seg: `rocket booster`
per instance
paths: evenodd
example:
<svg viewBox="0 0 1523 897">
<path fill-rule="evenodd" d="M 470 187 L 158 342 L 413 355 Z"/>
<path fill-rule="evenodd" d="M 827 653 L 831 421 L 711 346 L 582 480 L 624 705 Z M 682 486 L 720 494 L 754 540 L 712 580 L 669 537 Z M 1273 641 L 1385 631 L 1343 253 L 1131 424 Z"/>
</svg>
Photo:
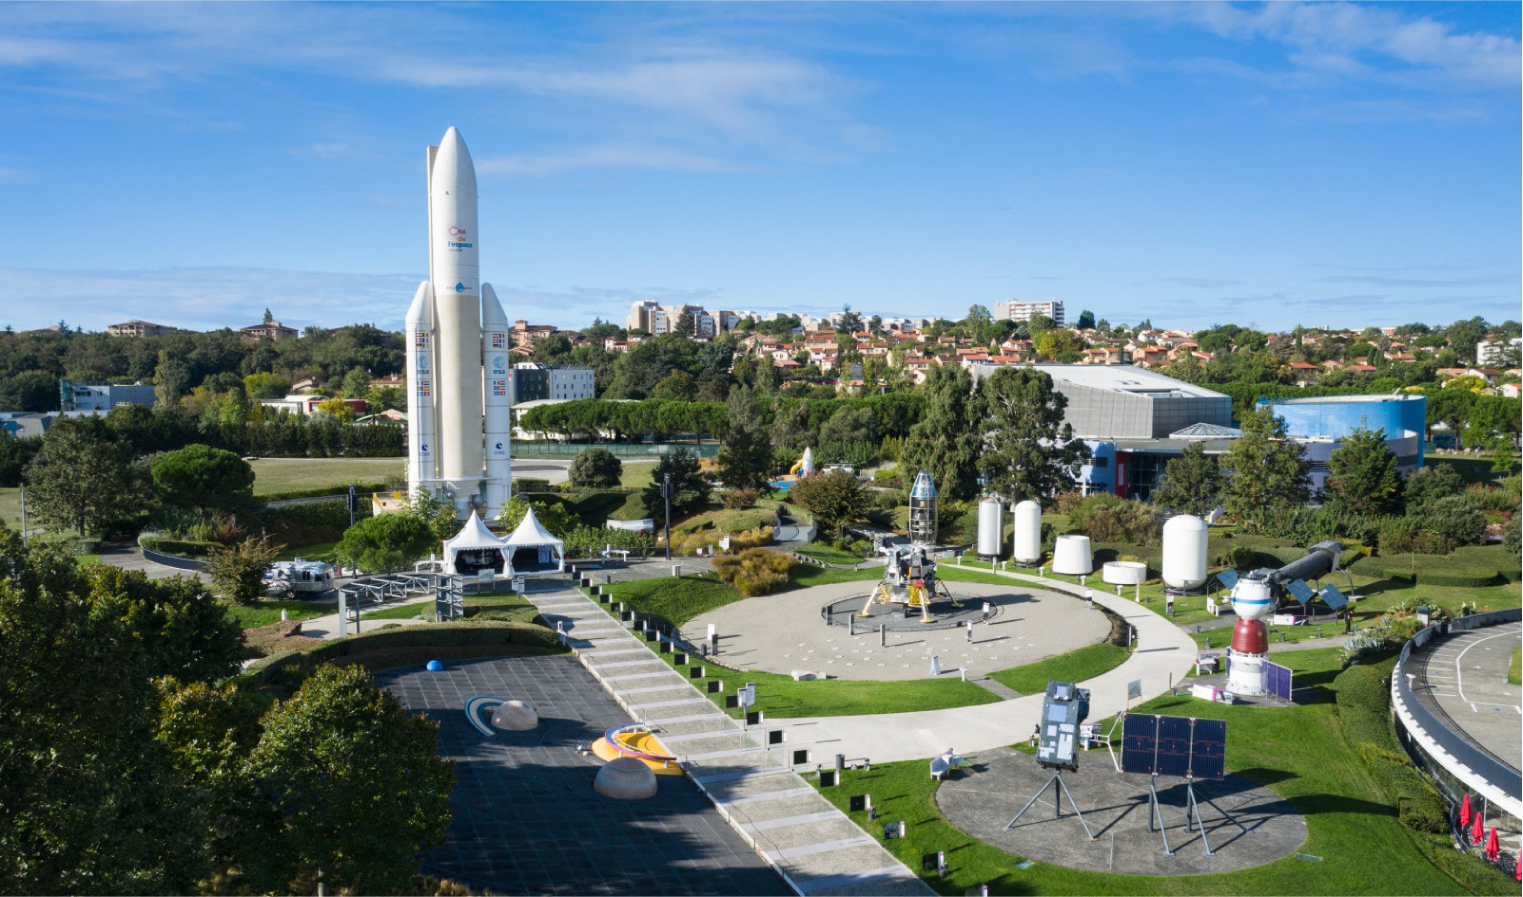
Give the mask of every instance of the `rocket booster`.
<svg viewBox="0 0 1523 897">
<path fill-rule="evenodd" d="M 437 480 L 435 411 L 434 398 L 437 387 L 434 356 L 435 342 L 435 328 L 432 288 L 430 282 L 423 282 L 418 288 L 407 315 L 404 333 L 409 390 L 408 440 L 409 448 L 408 479 L 409 497 L 414 496 L 421 485 Z"/>
<path fill-rule="evenodd" d="M 483 376 L 485 443 L 486 508 L 488 519 L 498 518 L 502 508 L 507 502 L 511 481 L 510 437 L 510 410 L 512 390 L 507 318 L 490 284 L 482 284 Z"/>
<path fill-rule="evenodd" d="M 430 267 L 436 314 L 438 377 L 441 388 L 450 391 L 447 399 L 436 404 L 438 432 L 446 438 L 437 453 L 440 478 L 452 488 L 457 497 L 476 492 L 483 475 L 483 408 L 481 362 L 481 311 L 477 233 L 477 187 L 473 163 L 459 131 L 451 127 L 431 156 L 429 187 Z"/>
</svg>

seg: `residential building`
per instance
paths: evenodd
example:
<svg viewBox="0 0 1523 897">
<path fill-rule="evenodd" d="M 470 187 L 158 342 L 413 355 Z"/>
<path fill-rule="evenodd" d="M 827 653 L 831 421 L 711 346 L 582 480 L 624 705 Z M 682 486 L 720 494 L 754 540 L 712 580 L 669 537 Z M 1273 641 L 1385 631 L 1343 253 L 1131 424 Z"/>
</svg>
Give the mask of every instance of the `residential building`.
<svg viewBox="0 0 1523 897">
<path fill-rule="evenodd" d="M 531 325 L 523 320 L 517 320 L 509 329 L 509 338 L 512 347 L 527 347 L 532 348 L 532 343 L 546 338 L 556 333 L 558 329 L 553 325 Z"/>
<path fill-rule="evenodd" d="M 560 401 L 595 398 L 594 373 L 591 368 L 581 365 L 548 365 L 532 363 L 516 363 L 510 373 L 511 404 L 515 406 L 525 402 L 545 400 Z"/>
<path fill-rule="evenodd" d="M 110 325 L 107 330 L 110 337 L 147 337 L 162 336 L 177 332 L 178 328 L 135 319 L 123 323 Z"/>
<path fill-rule="evenodd" d="M 102 383 L 73 382 L 62 378 L 59 382 L 60 388 L 60 402 L 62 411 L 108 411 L 119 405 L 139 405 L 151 409 L 156 403 L 155 386 L 139 383 L 129 385 Z"/>
<path fill-rule="evenodd" d="M 1523 338 L 1497 339 L 1479 342 L 1476 346 L 1476 363 L 1480 366 L 1502 365 L 1509 361 L 1515 364 L 1523 350 Z"/>
<path fill-rule="evenodd" d="M 277 341 L 281 339 L 296 338 L 300 335 L 296 329 L 284 326 L 278 320 L 241 328 L 240 332 L 245 339 Z"/>
<path fill-rule="evenodd" d="M 1040 315 L 1051 319 L 1055 325 L 1060 327 L 1065 325 L 1064 308 L 1062 301 L 1052 300 L 1040 302 L 1027 302 L 1016 300 L 996 302 L 993 315 L 995 319 L 1023 322 L 1034 316 Z"/>
</svg>

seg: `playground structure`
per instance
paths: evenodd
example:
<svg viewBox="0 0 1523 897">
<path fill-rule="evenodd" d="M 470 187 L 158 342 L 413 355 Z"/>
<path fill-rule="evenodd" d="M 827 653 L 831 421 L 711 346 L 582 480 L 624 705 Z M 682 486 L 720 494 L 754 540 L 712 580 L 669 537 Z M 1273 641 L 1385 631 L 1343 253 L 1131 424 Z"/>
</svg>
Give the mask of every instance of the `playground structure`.
<svg viewBox="0 0 1523 897">
<path fill-rule="evenodd" d="M 649 727 L 642 724 L 632 724 L 610 728 L 591 745 L 591 753 L 607 763 L 623 757 L 633 758 L 642 762 L 658 775 L 681 775 L 682 771 L 675 756 L 669 754 L 667 749 L 651 731 Z"/>
<path fill-rule="evenodd" d="M 963 607 L 936 576 L 936 563 L 922 546 L 899 544 L 879 549 L 886 557 L 884 576 L 871 593 L 858 616 L 870 617 L 874 604 L 905 606 L 906 612 L 917 608 L 920 612 L 920 622 L 925 625 L 937 622 L 930 612 L 931 604 L 938 594 L 943 597 L 955 608 Z"/>
</svg>

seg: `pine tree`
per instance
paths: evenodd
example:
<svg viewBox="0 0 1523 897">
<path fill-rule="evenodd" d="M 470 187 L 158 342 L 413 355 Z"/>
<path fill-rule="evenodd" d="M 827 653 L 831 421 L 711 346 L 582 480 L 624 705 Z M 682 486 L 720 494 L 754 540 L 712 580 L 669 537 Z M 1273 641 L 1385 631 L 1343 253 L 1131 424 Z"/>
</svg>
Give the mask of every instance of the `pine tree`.
<svg viewBox="0 0 1523 897">
<path fill-rule="evenodd" d="M 1224 503 L 1227 511 L 1250 530 L 1256 529 L 1273 516 L 1305 505 L 1311 494 L 1309 474 L 1311 466 L 1299 446 L 1289 439 L 1285 422 L 1266 408 L 1257 408 L 1247 413 L 1242 420 L 1243 434 L 1221 458 L 1221 466 L 1228 477 L 1224 487 Z"/>
<path fill-rule="evenodd" d="M 1177 457 L 1168 462 L 1161 482 L 1151 493 L 1150 502 L 1173 513 L 1204 517 L 1219 504 L 1224 480 L 1218 460 L 1215 456 L 1207 455 L 1201 443 L 1192 443 Z"/>
<path fill-rule="evenodd" d="M 925 414 L 910 430 L 900 454 L 901 465 L 906 473 L 902 478 L 907 489 L 919 470 L 929 471 L 939 493 L 945 500 L 965 500 L 976 495 L 978 440 L 971 424 L 969 410 L 972 399 L 972 380 L 967 371 L 959 367 L 939 366 L 931 369 L 923 387 L 927 398 Z"/>
<path fill-rule="evenodd" d="M 1328 506 L 1364 514 L 1386 515 L 1398 513 L 1402 500 L 1402 478 L 1397 468 L 1397 458 L 1386 445 L 1384 430 L 1372 430 L 1361 426 L 1352 430 L 1328 459 L 1329 474 L 1326 485 Z"/>
<path fill-rule="evenodd" d="M 732 390 L 726 401 L 727 428 L 717 460 L 720 480 L 731 489 L 761 489 L 766 486 L 772 462 L 772 447 L 767 435 L 765 420 L 751 389 L 740 387 Z"/>
<path fill-rule="evenodd" d="M 1050 375 L 1031 368 L 1001 367 L 983 381 L 973 417 L 982 421 L 984 450 L 977 466 L 990 477 L 990 488 L 1012 502 L 1029 500 L 1045 501 L 1076 486 L 1078 469 L 1090 453 L 1082 441 L 1073 437 L 1071 426 L 1062 420 L 1067 398 L 1055 391 Z"/>
</svg>

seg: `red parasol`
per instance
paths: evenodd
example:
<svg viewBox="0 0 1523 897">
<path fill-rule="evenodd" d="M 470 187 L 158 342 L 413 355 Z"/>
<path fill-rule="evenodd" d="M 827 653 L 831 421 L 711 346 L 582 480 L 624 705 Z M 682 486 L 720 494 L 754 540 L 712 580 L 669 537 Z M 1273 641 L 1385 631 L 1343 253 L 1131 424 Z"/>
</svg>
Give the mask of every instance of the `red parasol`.
<svg viewBox="0 0 1523 897">
<path fill-rule="evenodd" d="M 1471 810 L 1469 793 L 1464 793 L 1459 811 L 1459 825 L 1462 830 L 1470 824 Z"/>
<path fill-rule="evenodd" d="M 1470 840 L 1472 844 L 1481 845 L 1485 832 L 1482 814 L 1477 812 L 1474 817 Z"/>
<path fill-rule="evenodd" d="M 1490 830 L 1486 845 L 1486 852 L 1488 859 L 1495 860 L 1499 857 L 1499 841 L 1497 828 L 1494 825 Z"/>
</svg>

